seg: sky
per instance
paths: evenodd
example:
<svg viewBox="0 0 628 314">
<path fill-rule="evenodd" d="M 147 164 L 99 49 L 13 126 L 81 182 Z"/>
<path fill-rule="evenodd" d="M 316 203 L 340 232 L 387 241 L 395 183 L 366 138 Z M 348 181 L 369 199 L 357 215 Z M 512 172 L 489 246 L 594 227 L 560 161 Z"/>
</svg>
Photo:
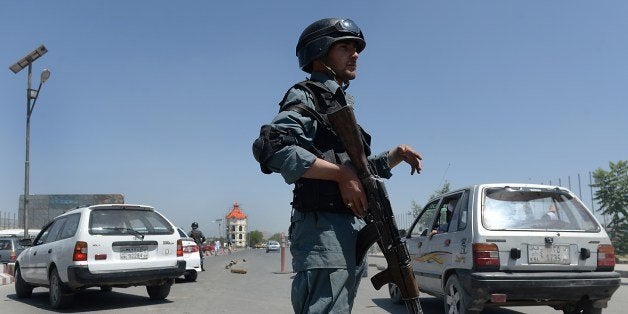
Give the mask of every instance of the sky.
<svg viewBox="0 0 628 314">
<path fill-rule="evenodd" d="M 0 213 L 17 213 L 19 195 L 24 193 L 25 132 L 27 70 L 14 74 L 8 67 L 43 43 L 49 52 L 33 63 L 32 83 L 36 89 L 42 69 L 51 69 L 50 79 L 44 84 L 31 119 L 30 168 L 30 194 L 123 194 L 127 203 L 151 205 L 186 231 L 194 220 L 209 237 L 219 234 L 215 220 L 223 217 L 236 201 L 248 216 L 250 229 L 271 233 L 288 231 L 292 189 L 279 174 L 263 175 L 252 155 L 251 145 L 259 133 L 260 126 L 271 121 L 286 90 L 308 76 L 299 69 L 294 47 L 303 29 L 316 20 L 327 17 L 350 17 L 362 28 L 367 44 L 358 61 L 358 76 L 347 91 L 355 97 L 357 121 L 373 136 L 373 152 L 378 153 L 405 142 L 423 154 L 423 173 L 411 176 L 409 165 L 398 165 L 386 185 L 396 216 L 407 214 L 414 202 L 421 204 L 447 181 L 452 189 L 487 182 L 559 183 L 582 196 L 583 202 L 590 206 L 589 172 L 628 158 L 628 3 L 624 1 L 537 0 L 517 1 L 401 1 L 368 3 L 361 1 L 27 1 L 8 0 L 0 3 L 0 74 Z"/>
</svg>

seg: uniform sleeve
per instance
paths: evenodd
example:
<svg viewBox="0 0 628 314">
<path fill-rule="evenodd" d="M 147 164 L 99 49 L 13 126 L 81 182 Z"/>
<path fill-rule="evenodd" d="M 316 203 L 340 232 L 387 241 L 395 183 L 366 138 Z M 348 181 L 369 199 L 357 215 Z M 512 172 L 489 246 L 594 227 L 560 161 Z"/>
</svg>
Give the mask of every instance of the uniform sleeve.
<svg viewBox="0 0 628 314">
<path fill-rule="evenodd" d="M 287 131 L 295 137 L 299 145 L 287 145 L 276 151 L 269 160 L 267 164 L 268 168 L 274 172 L 280 173 L 284 179 L 286 183 L 291 184 L 298 180 L 309 168 L 313 164 L 317 157 L 305 148 L 313 145 L 313 139 L 316 132 L 316 120 L 303 116 L 296 112 L 288 110 L 289 111 L 282 111 L 272 120 L 271 125 L 281 130 Z M 293 88 L 289 92 L 286 98 L 285 105 L 301 103 L 313 108 L 314 104 L 310 96 L 300 89 Z"/>
<path fill-rule="evenodd" d="M 368 159 L 373 166 L 378 176 L 388 179 L 392 176 L 391 168 L 389 164 L 388 151 L 386 151 L 374 156 L 369 156 Z"/>
</svg>

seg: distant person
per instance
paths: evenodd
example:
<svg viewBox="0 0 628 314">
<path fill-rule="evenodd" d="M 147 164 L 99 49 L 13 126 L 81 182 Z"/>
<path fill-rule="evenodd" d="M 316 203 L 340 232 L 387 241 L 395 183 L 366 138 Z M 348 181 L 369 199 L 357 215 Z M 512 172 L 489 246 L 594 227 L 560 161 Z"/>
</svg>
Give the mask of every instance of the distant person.
<svg viewBox="0 0 628 314">
<path fill-rule="evenodd" d="M 215 243 L 215 255 L 219 255 L 218 254 L 221 248 L 221 244 L 220 240 L 216 240 Z"/>
<path fill-rule="evenodd" d="M 429 236 L 430 240 L 435 234 L 441 233 L 444 233 L 448 231 L 449 227 L 449 225 L 453 216 L 453 211 L 456 205 L 457 201 L 458 200 L 451 200 L 447 205 L 446 217 L 446 222 L 438 225 L 435 229 L 432 230 Z"/>
<path fill-rule="evenodd" d="M 544 216 L 545 219 L 550 220 L 559 220 L 556 207 L 554 203 L 553 203 L 549 206 L 548 211 Z"/>
<path fill-rule="evenodd" d="M 347 93 L 350 81 L 356 78 L 358 57 L 366 45 L 362 31 L 353 20 L 344 18 L 325 18 L 312 23 L 303 31 L 295 47 L 300 69 L 312 75 L 308 79 L 294 85 L 284 96 L 280 103 L 280 110 L 271 123 L 261 127 L 260 134 L 253 144 L 253 153 L 264 173 L 280 173 L 287 184 L 294 184 L 290 237 L 293 269 L 296 273 L 292 282 L 291 301 L 295 313 L 347 313 L 351 312 L 359 284 L 366 267 L 364 260 L 356 266 L 356 244 L 358 231 L 365 226 L 364 218 L 368 211 L 367 197 L 359 179 L 347 156 L 346 150 L 328 122 L 328 110 L 348 106 L 356 108 L 353 96 Z M 400 145 L 376 155 L 371 155 L 370 144 L 371 137 L 363 130 L 364 155 L 368 158 L 373 171 L 382 178 L 390 178 L 392 174 L 390 170 L 401 162 L 407 162 L 411 167 L 411 174 L 422 171 L 421 155 L 405 144 Z"/>
<path fill-rule="evenodd" d="M 205 271 L 204 268 L 204 256 L 203 252 L 202 247 L 203 244 L 206 239 L 203 234 L 198 228 L 198 224 L 197 222 L 193 222 L 191 226 L 192 228 L 191 232 L 189 233 L 189 237 L 191 237 L 196 243 L 199 247 L 199 253 L 201 261 L 201 271 Z"/>
</svg>

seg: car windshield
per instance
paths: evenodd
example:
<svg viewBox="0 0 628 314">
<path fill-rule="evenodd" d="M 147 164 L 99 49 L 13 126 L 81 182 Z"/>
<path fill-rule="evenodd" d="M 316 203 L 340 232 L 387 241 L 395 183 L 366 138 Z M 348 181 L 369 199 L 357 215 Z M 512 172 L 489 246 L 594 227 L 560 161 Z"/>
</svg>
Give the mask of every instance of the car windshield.
<svg viewBox="0 0 628 314">
<path fill-rule="evenodd" d="M 170 223 L 157 213 L 153 211 L 146 210 L 126 209 L 100 209 L 91 211 L 89 227 L 90 234 L 115 235 L 130 234 L 140 236 L 147 235 L 172 234 L 174 230 Z"/>
<path fill-rule="evenodd" d="M 502 187 L 498 188 L 489 188 L 485 190 L 482 205 L 482 222 L 485 228 L 492 230 L 529 230 L 533 231 L 560 230 L 591 232 L 597 232 L 601 229 L 585 206 L 577 199 L 565 190 L 555 189 L 523 188 Z"/>
</svg>

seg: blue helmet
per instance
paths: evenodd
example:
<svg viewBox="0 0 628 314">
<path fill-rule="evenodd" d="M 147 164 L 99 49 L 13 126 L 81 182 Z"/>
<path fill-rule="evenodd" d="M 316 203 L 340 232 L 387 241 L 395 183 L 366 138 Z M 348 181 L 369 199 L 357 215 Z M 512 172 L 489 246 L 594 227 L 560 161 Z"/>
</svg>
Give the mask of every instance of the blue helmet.
<svg viewBox="0 0 628 314">
<path fill-rule="evenodd" d="M 350 19 L 338 18 L 326 18 L 317 21 L 309 25 L 303 32 L 300 37 L 296 47 L 296 52 L 299 62 L 299 67 L 304 71 L 308 73 L 312 72 L 312 62 L 317 59 L 323 57 L 334 42 L 342 40 L 351 40 L 355 41 L 358 54 L 365 48 L 366 43 L 362 32 L 355 22 Z"/>
</svg>

